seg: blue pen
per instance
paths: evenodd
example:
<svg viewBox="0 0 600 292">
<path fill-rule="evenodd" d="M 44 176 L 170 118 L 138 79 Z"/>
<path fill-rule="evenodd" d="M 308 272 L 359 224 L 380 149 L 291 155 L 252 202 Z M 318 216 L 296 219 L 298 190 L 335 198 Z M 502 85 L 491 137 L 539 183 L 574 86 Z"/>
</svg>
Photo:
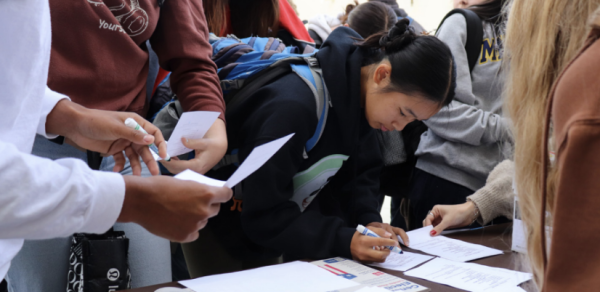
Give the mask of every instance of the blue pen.
<svg viewBox="0 0 600 292">
<path fill-rule="evenodd" d="M 359 224 L 356 229 L 357 229 L 357 231 L 364 235 L 374 237 L 379 237 L 377 238 L 381 237 L 375 233 L 364 226 Z M 393 246 L 385 246 L 393 252 L 400 254 L 403 254 L 403 252 L 399 247 Z"/>
<path fill-rule="evenodd" d="M 127 118 L 125 121 L 125 125 L 130 128 L 141 132 L 145 134 L 148 134 L 135 120 L 131 118 Z M 148 146 L 152 152 L 153 151 L 158 157 L 159 155 L 159 151 L 157 147 L 152 143 L 153 144 L 148 145 Z M 169 155 L 167 154 L 166 158 L 163 160 L 168 161 L 171 159 Z"/>
</svg>

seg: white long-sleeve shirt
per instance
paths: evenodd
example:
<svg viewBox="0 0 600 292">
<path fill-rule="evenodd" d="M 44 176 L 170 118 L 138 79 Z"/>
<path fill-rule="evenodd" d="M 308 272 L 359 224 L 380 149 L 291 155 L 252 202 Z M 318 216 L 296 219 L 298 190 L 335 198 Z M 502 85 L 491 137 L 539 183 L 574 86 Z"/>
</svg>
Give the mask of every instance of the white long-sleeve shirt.
<svg viewBox="0 0 600 292">
<path fill-rule="evenodd" d="M 51 27 L 48 0 L 2 0 L 0 4 L 0 95 L 0 280 L 6 275 L 12 259 L 20 249 L 24 239 L 42 239 L 67 236 L 76 232 L 99 233 L 105 232 L 114 224 L 121 210 L 125 191 L 124 180 L 120 174 L 91 171 L 85 162 L 75 159 L 63 159 L 55 161 L 30 155 L 36 133 L 51 138 L 45 131 L 46 117 L 58 102 L 66 97 L 50 90 L 46 86 L 49 62 L 51 38 Z"/>
</svg>

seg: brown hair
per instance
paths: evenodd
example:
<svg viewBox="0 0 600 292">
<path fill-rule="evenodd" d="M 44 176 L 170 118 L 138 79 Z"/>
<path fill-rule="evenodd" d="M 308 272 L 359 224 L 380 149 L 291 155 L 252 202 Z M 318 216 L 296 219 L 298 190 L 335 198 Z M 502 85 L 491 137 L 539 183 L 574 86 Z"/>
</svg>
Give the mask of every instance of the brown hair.
<svg viewBox="0 0 600 292">
<path fill-rule="evenodd" d="M 366 38 L 374 34 L 382 32 L 386 32 L 392 28 L 397 21 L 397 16 L 393 9 L 389 6 L 380 2 L 369 2 L 358 5 L 359 2 L 354 1 L 357 5 L 349 4 L 346 8 L 346 13 L 342 18 L 342 23 L 346 24 L 364 38 Z"/>
<path fill-rule="evenodd" d="M 227 12 L 227 6 L 229 6 L 231 27 L 231 31 L 237 36 L 241 38 L 252 36 L 257 36 L 264 37 L 276 35 L 279 24 L 279 0 L 273 0 L 204 0 L 203 5 L 208 25 L 209 31 L 219 35 L 226 26 Z"/>
</svg>

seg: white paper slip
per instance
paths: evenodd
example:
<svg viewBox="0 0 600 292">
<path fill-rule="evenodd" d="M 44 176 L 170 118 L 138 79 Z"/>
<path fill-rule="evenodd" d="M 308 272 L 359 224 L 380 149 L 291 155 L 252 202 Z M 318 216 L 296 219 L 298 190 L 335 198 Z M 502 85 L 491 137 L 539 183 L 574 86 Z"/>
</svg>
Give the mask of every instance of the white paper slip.
<svg viewBox="0 0 600 292">
<path fill-rule="evenodd" d="M 172 157 L 178 156 L 189 152 L 193 150 L 185 147 L 181 141 L 182 138 L 195 139 L 203 138 L 206 133 L 214 123 L 220 114 L 219 112 L 201 111 L 194 111 L 192 112 L 184 112 L 177 123 L 168 141 L 167 153 Z"/>
<path fill-rule="evenodd" d="M 194 181 L 199 183 L 217 187 L 223 187 L 226 183 L 227 182 L 208 177 L 188 169 L 176 175 L 175 178 L 183 180 L 187 180 Z"/>
<path fill-rule="evenodd" d="M 186 170 L 175 176 L 178 179 L 195 181 L 200 183 L 220 187 L 225 186 L 232 188 L 257 170 L 267 162 L 294 134 L 291 134 L 286 136 L 254 148 L 248 156 L 227 181 L 216 180 L 197 173 L 191 170 Z"/>
<path fill-rule="evenodd" d="M 443 236 L 430 236 L 429 232 L 434 228 L 430 225 L 422 228 L 407 232 L 410 242 L 410 248 L 420 250 L 426 253 L 455 261 L 464 262 L 486 257 L 502 254 L 504 253 L 500 250 L 491 248 L 481 245 L 469 243 L 459 240 L 453 239 Z"/>
<path fill-rule="evenodd" d="M 290 134 L 286 136 L 268 143 L 264 144 L 253 149 L 252 151 L 244 161 L 227 181 L 226 186 L 232 188 L 267 162 L 294 134 Z"/>
<path fill-rule="evenodd" d="M 358 283 L 334 275 L 316 266 L 309 263 L 296 261 L 289 263 L 270 266 L 238 272 L 203 277 L 191 280 L 180 281 L 181 284 L 197 292 L 209 291 L 230 292 L 279 292 L 283 291 L 290 292 L 322 292 L 339 290 L 359 285 Z"/>
<path fill-rule="evenodd" d="M 389 255 L 384 263 L 374 263 L 370 264 L 370 265 L 382 268 L 404 272 L 422 263 L 430 260 L 434 258 L 433 256 L 422 255 L 420 254 L 404 251 L 403 254 L 391 253 Z"/>
<path fill-rule="evenodd" d="M 469 291 L 493 291 L 502 287 L 514 287 L 522 283 L 531 279 L 531 274 L 525 273 L 499 268 L 495 268 L 472 263 L 462 263 L 440 258 L 436 258 L 413 270 L 404 273 L 405 275 L 419 278 Z"/>
</svg>

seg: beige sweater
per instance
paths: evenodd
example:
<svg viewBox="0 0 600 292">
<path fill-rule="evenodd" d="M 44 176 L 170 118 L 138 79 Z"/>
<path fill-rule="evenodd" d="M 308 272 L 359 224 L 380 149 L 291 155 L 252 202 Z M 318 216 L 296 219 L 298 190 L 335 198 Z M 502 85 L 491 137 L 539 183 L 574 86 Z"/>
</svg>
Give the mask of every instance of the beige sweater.
<svg viewBox="0 0 600 292">
<path fill-rule="evenodd" d="M 495 167 L 490 173 L 487 179 L 485 186 L 478 190 L 466 199 L 473 201 L 479 209 L 480 215 L 478 222 L 483 225 L 488 223 L 496 217 L 503 216 L 512 219 L 514 204 L 514 197 L 512 185 L 514 173 L 514 162 L 510 160 L 504 160 Z"/>
</svg>

